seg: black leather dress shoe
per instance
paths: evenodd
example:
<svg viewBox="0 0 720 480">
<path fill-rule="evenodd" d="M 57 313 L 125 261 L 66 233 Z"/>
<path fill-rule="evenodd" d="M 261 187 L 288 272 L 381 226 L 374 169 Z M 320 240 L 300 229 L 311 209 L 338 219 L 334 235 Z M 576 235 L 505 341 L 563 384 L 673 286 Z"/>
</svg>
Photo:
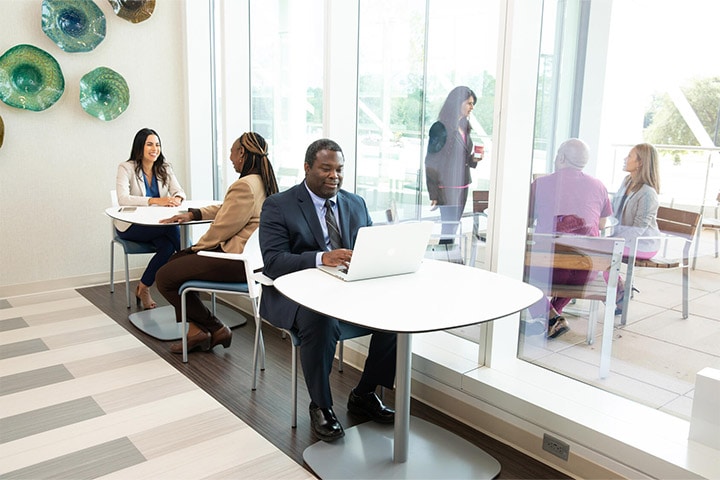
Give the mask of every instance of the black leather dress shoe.
<svg viewBox="0 0 720 480">
<path fill-rule="evenodd" d="M 354 390 L 351 390 L 348 400 L 347 408 L 350 413 L 367 417 L 376 422 L 380 423 L 389 424 L 394 422 L 395 412 L 394 410 L 384 405 L 377 395 L 373 392 L 362 395 L 357 395 Z"/>
<path fill-rule="evenodd" d="M 331 442 L 343 437 L 345 434 L 342 426 L 336 417 L 332 409 L 333 408 L 321 408 L 311 404 L 309 410 L 311 422 L 311 428 L 314 434 L 320 439 L 326 442 Z"/>
</svg>

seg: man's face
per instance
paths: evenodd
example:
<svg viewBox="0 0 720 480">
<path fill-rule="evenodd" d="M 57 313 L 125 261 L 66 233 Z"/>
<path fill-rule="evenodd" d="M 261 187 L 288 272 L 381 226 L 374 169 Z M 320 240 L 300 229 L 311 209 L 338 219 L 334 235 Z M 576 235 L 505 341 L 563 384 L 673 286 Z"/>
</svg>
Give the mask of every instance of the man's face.
<svg viewBox="0 0 720 480">
<path fill-rule="evenodd" d="M 312 168 L 306 163 L 304 164 L 306 184 L 313 193 L 322 198 L 330 198 L 336 195 L 342 185 L 344 164 L 343 153 L 325 149 L 318 152 Z"/>
</svg>

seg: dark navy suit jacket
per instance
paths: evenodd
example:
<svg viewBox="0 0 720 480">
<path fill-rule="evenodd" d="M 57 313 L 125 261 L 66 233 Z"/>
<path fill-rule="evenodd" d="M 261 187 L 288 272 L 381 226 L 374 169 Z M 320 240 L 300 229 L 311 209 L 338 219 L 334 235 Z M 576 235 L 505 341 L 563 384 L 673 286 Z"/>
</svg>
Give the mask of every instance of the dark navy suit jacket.
<svg viewBox="0 0 720 480">
<path fill-rule="evenodd" d="M 326 250 L 322 228 L 311 198 L 304 182 L 285 191 L 268 197 L 263 205 L 260 219 L 259 238 L 264 264 L 263 273 L 273 279 L 286 274 L 308 268 L 316 268 L 316 253 Z M 359 228 L 373 224 L 363 198 L 341 189 L 337 196 L 337 205 L 344 248 L 353 249 Z M 299 305 L 283 295 L 273 287 L 263 287 L 260 311 L 262 317 L 276 326 L 288 329 L 292 327 Z M 308 284 L 309 289 L 314 287 Z"/>
</svg>

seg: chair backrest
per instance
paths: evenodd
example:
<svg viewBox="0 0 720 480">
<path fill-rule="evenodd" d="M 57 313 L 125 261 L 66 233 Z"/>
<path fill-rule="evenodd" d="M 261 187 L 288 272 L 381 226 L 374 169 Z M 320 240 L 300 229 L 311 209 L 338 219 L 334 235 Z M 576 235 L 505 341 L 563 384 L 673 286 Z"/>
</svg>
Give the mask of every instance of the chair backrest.
<svg viewBox="0 0 720 480">
<path fill-rule="evenodd" d="M 245 257 L 244 266 L 247 280 L 248 294 L 251 298 L 259 299 L 261 292 L 261 285 L 258 280 L 256 274 L 261 271 L 264 265 L 259 242 L 259 228 L 253 232 L 244 246 L 243 255 Z"/>
<path fill-rule="evenodd" d="M 251 235 L 245 245 L 243 253 L 246 257 L 246 268 L 248 272 L 253 274 L 262 270 L 264 265 L 259 242 L 259 227 Z"/>
<path fill-rule="evenodd" d="M 695 235 L 701 217 L 701 213 L 687 211 L 668 207 L 660 206 L 658 209 L 657 217 L 658 229 L 662 232 L 678 236 L 691 240 Z"/>
<path fill-rule="evenodd" d="M 599 300 L 607 300 L 616 285 L 624 247 L 624 239 L 615 237 L 598 237 L 550 234 L 536 234 L 529 238 L 525 259 L 525 268 L 531 283 L 542 290 L 548 295 L 563 297 Z M 613 279 L 612 287 L 606 282 L 590 282 L 580 285 L 565 285 L 553 283 L 552 274 L 554 269 L 593 271 L 608 271 Z M 543 270 L 532 270 L 539 268 Z"/>
<path fill-rule="evenodd" d="M 110 192 L 111 206 L 118 206 L 119 204 L 118 200 L 117 191 L 115 190 L 111 190 Z"/>
<path fill-rule="evenodd" d="M 483 213 L 489 206 L 489 190 L 475 190 L 472 192 L 473 196 L 473 213 Z"/>
<path fill-rule="evenodd" d="M 528 247 L 526 252 L 525 263 L 526 267 L 541 267 L 563 269 L 601 271 L 607 270 L 614 264 L 613 255 L 617 250 L 617 245 L 620 241 L 624 246 L 624 240 L 613 237 L 599 237 L 547 234 L 534 234 L 528 241 Z"/>
</svg>

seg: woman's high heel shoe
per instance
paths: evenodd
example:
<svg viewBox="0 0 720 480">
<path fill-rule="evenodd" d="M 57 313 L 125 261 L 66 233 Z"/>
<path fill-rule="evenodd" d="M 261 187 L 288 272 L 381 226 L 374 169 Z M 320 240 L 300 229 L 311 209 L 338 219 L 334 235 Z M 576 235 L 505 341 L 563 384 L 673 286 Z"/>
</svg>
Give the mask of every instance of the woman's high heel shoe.
<svg viewBox="0 0 720 480">
<path fill-rule="evenodd" d="M 157 304 L 153 300 L 150 295 L 149 288 L 145 287 L 144 289 L 141 289 L 141 285 L 138 284 L 135 294 L 136 296 L 136 302 L 139 307 L 141 303 L 144 310 L 156 308 Z"/>
<path fill-rule="evenodd" d="M 198 329 L 194 332 L 188 332 L 187 341 L 187 349 L 188 353 L 198 349 L 202 351 L 208 351 L 211 347 L 211 334 Z M 182 342 L 178 342 L 171 344 L 170 349 L 172 353 L 183 354 Z"/>
<path fill-rule="evenodd" d="M 230 328 L 224 325 L 211 334 L 211 339 L 210 350 L 211 350 L 220 343 L 224 348 L 229 348 L 231 344 L 232 340 L 232 332 Z"/>
</svg>

